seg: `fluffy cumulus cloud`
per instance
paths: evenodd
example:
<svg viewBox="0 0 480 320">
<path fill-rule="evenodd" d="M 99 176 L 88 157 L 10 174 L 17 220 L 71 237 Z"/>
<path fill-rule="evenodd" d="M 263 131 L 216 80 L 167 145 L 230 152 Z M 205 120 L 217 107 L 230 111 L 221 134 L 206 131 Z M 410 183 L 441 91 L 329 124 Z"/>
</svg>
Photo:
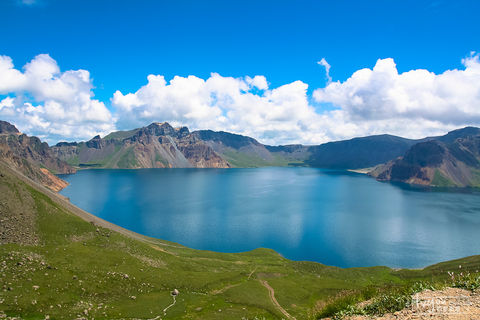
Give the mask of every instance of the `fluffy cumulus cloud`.
<svg viewBox="0 0 480 320">
<path fill-rule="evenodd" d="M 469 125 L 480 125 L 480 67 L 479 56 L 473 54 L 462 61 L 464 66 L 462 70 L 448 70 L 440 74 L 436 74 L 422 69 L 399 73 L 393 59 L 380 59 L 372 69 L 364 69 L 356 71 L 350 78 L 343 82 L 332 82 L 324 88 L 315 90 L 313 94 L 315 100 L 320 103 L 329 103 L 338 107 L 342 116 L 344 123 L 351 123 L 362 134 L 380 133 L 387 132 L 406 136 L 419 137 L 431 134 L 443 133 L 447 130 Z"/>
<path fill-rule="evenodd" d="M 307 94 L 308 85 L 300 80 L 273 89 L 264 76 L 233 78 L 213 73 L 207 80 L 194 76 L 183 77 L 177 76 L 168 81 L 162 75 L 148 75 L 146 84 L 135 92 L 125 93 L 117 91 L 112 95 L 110 110 L 101 102 L 93 98 L 93 85 L 88 70 L 72 70 L 61 72 L 56 62 L 47 55 L 39 55 L 20 70 L 15 68 L 10 57 L 0 56 L 0 118 L 11 121 L 26 133 L 38 135 L 50 141 L 88 139 L 97 134 L 104 134 L 115 129 L 128 129 L 146 125 L 155 121 L 167 121 L 175 125 L 185 125 L 192 129 L 205 129 L 222 130 L 252 136 L 264 143 L 275 144 L 301 143 L 312 144 L 364 135 L 388 133 L 415 138 L 444 133 L 449 130 L 468 125 L 480 125 L 480 65 L 479 56 L 473 54 L 463 60 L 463 68 L 435 74 L 426 70 L 415 70 L 399 73 L 393 59 L 379 59 L 374 67 L 356 71 L 346 81 L 328 81 L 326 87 L 314 90 L 313 97 Z M 325 67 L 329 78 L 330 64 L 323 58 L 319 64 Z"/>
<path fill-rule="evenodd" d="M 113 129 L 112 115 L 103 102 L 93 99 L 93 87 L 89 72 L 85 70 L 72 70 L 61 72 L 56 62 L 48 55 L 42 54 L 37 56 L 23 67 L 23 71 L 16 69 L 13 64 L 11 58 L 4 56 L 0 56 L 0 98 L 0 118 L 14 123 L 20 130 L 46 139 L 51 142 L 62 139 L 81 139 L 90 138 L 93 134 L 107 132 Z"/>
<path fill-rule="evenodd" d="M 268 143 L 281 143 L 313 141 L 317 138 L 312 133 L 318 134 L 320 129 L 317 123 L 313 120 L 320 117 L 308 102 L 307 91 L 308 85 L 300 81 L 293 82 L 274 89 L 269 89 L 267 81 L 263 76 L 240 78 L 223 77 L 215 73 L 205 80 L 194 76 L 184 77 L 174 77 L 168 84 L 163 76 L 149 75 L 147 84 L 134 93 L 123 94 L 118 91 L 113 95 L 112 104 L 116 111 L 118 118 L 117 126 L 124 128 L 129 128 L 160 120 L 179 125 L 186 125 L 193 129 L 197 128 L 229 131 L 252 136 Z"/>
</svg>

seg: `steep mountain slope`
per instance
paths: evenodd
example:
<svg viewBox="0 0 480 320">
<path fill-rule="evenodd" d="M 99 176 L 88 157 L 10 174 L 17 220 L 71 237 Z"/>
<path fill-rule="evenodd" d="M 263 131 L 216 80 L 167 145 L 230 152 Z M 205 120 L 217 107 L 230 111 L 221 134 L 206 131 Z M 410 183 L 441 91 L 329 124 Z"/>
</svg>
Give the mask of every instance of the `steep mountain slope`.
<svg viewBox="0 0 480 320">
<path fill-rule="evenodd" d="M 58 191 L 66 186 L 65 182 L 54 175 L 58 173 L 72 173 L 76 171 L 73 168 L 63 161 L 57 158 L 52 152 L 47 143 L 43 142 L 37 137 L 30 137 L 19 132 L 16 127 L 4 121 L 0 121 L 0 160 L 10 164 L 29 177 L 44 184 L 53 190 Z"/>
<path fill-rule="evenodd" d="M 371 136 L 342 141 L 332 142 L 316 146 L 291 145 L 275 146 L 264 145 L 250 137 L 224 132 L 217 132 L 209 130 L 202 130 L 192 132 L 210 146 L 233 166 L 238 167 L 246 167 L 298 165 L 326 168 L 349 169 L 372 167 L 403 155 L 407 149 L 418 141 L 389 135 Z"/>
<path fill-rule="evenodd" d="M 310 166 L 343 169 L 355 169 L 372 167 L 396 158 L 404 154 L 407 149 L 418 141 L 390 135 L 378 135 L 374 136 L 362 137 L 343 141 L 332 142 L 316 146 L 309 147 L 310 156 L 306 161 Z"/>
<path fill-rule="evenodd" d="M 180 319 L 280 319 L 284 318 L 311 319 L 328 303 L 349 295 L 356 295 L 368 289 L 370 297 L 418 280 L 445 281 L 448 272 L 461 263 L 463 271 L 478 270 L 480 259 L 476 256 L 421 270 L 394 270 L 384 267 L 342 269 L 311 262 L 299 262 L 287 260 L 271 250 L 259 249 L 243 253 L 219 253 L 189 249 L 178 244 L 141 236 L 95 217 L 74 206 L 61 196 L 46 189 L 0 161 L 0 286 L 0 318 L 50 319 Z M 178 289 L 178 295 L 174 298 L 170 293 Z"/>
<path fill-rule="evenodd" d="M 414 145 L 407 151 L 403 157 L 389 162 L 374 169 L 370 174 L 379 180 L 403 182 L 413 184 L 448 187 L 452 186 L 459 187 L 480 187 L 480 128 L 468 127 L 453 131 L 444 136 L 432 138 L 427 141 L 418 143 Z"/>
<path fill-rule="evenodd" d="M 73 143 L 62 142 L 51 148 L 55 155 L 73 165 L 83 167 L 122 168 L 189 167 L 212 167 L 217 168 L 238 167 L 285 166 L 306 166 L 343 169 L 351 169 L 371 167 L 393 159 L 404 154 L 409 147 L 418 141 L 388 135 L 372 136 L 328 143 L 316 146 L 291 145 L 277 146 L 265 145 L 250 137 L 221 131 L 203 130 L 191 132 L 185 127 L 175 129 L 167 123 L 154 123 L 146 127 L 125 131 L 114 132 L 102 138 L 97 136 L 87 142 Z"/>
<path fill-rule="evenodd" d="M 308 155 L 308 148 L 300 145 L 288 146 L 282 146 L 274 147 L 261 144 L 256 140 L 250 137 L 230 133 L 221 131 L 217 132 L 210 130 L 199 130 L 192 133 L 200 139 L 206 142 L 209 146 L 230 163 L 233 167 L 250 167 L 273 166 L 284 166 L 292 164 L 302 164 Z"/>
<path fill-rule="evenodd" d="M 99 135 L 86 142 L 74 143 L 59 143 L 51 149 L 57 157 L 75 166 L 88 167 L 119 168 L 171 168 L 175 167 L 220 168 L 226 168 L 230 165 L 212 149 L 195 135 L 190 133 L 186 127 L 174 128 L 167 123 L 153 123 L 149 126 L 129 131 L 123 131 L 112 133 L 102 139 Z"/>
</svg>

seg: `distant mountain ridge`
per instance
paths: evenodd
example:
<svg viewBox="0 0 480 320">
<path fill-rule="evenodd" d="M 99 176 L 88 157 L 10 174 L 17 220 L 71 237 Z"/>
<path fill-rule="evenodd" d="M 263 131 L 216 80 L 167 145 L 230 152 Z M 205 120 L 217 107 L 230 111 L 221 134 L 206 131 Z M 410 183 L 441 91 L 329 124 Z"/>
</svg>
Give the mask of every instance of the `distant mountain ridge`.
<svg viewBox="0 0 480 320">
<path fill-rule="evenodd" d="M 348 140 L 327 143 L 317 146 L 313 146 L 309 149 L 312 154 L 310 158 L 305 161 L 311 166 L 344 169 L 349 169 L 368 168 L 388 161 L 404 154 L 407 149 L 419 141 L 385 134 L 355 138 Z"/>
<path fill-rule="evenodd" d="M 51 148 L 57 157 L 75 166 L 111 168 L 186 168 L 190 167 L 203 168 L 228 168 L 230 164 L 219 156 L 206 144 L 189 131 L 187 127 L 174 128 L 167 123 L 153 123 L 148 126 L 129 131 L 121 131 L 112 133 L 103 138 L 97 136 L 86 142 L 74 143 L 59 143 Z"/>
<path fill-rule="evenodd" d="M 421 142 L 415 144 L 407 150 L 403 157 L 393 160 L 374 169 L 370 174 L 379 180 L 405 182 L 405 183 L 441 187 L 480 187 L 480 129 L 473 127 L 467 127 L 462 129 L 454 130 L 443 136 L 428 138 Z"/>
<path fill-rule="evenodd" d="M 289 166 L 307 166 L 340 169 L 354 169 L 372 167 L 403 155 L 408 148 L 418 141 L 389 135 L 372 136 L 328 143 L 316 146 L 293 145 L 273 146 L 265 145 L 250 137 L 222 131 L 202 130 L 190 132 L 187 127 L 173 128 L 167 123 L 153 123 L 149 126 L 126 131 L 113 132 L 102 138 L 97 136 L 86 142 L 73 143 L 61 142 L 51 148 L 56 156 L 74 166 L 85 167 L 114 168 L 211 167 L 221 168 L 236 167 Z"/>
<path fill-rule="evenodd" d="M 85 142 L 60 142 L 51 147 L 37 138 L 24 135 L 8 122 L 0 121 L 0 158 L 7 162 L 15 164 L 23 173 L 38 180 L 54 189 L 62 189 L 54 174 L 75 172 L 75 168 L 218 168 L 277 166 L 303 166 L 338 169 L 375 168 L 368 173 L 379 180 L 404 182 L 414 184 L 437 186 L 480 186 L 480 128 L 471 127 L 455 130 L 443 136 L 413 140 L 390 135 L 379 135 L 355 138 L 348 140 L 331 142 L 315 146 L 293 145 L 273 146 L 265 145 L 250 137 L 221 131 L 201 130 L 190 132 L 187 127 L 174 128 L 170 124 L 156 122 L 144 127 L 126 131 L 113 132 L 104 137 L 96 136 Z"/>
</svg>

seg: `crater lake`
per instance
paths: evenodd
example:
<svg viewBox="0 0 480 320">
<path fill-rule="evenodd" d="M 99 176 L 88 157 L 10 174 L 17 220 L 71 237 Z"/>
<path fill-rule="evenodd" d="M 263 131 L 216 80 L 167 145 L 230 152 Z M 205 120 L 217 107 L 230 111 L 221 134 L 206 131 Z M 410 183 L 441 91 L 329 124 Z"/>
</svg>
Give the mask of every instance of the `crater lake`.
<svg viewBox="0 0 480 320">
<path fill-rule="evenodd" d="M 480 195 L 472 191 L 454 192 L 442 190 L 430 190 L 379 182 L 365 175 L 347 172 L 310 168 L 271 167 L 246 169 L 161 169 L 115 170 L 101 169 L 83 170 L 71 175 L 60 175 L 70 185 L 60 192 L 82 209 L 108 221 L 141 234 L 175 242 L 197 249 L 225 252 L 241 252 L 261 247 L 270 248 L 289 259 L 316 261 L 324 264 L 342 267 L 383 266 L 417 268 L 443 261 L 480 253 Z"/>
</svg>

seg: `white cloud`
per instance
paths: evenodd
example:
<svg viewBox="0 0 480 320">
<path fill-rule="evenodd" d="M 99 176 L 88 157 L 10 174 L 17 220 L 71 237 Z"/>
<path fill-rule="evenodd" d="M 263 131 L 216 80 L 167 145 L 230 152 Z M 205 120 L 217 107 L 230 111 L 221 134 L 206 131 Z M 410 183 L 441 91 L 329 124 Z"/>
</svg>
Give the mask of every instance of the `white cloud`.
<svg viewBox="0 0 480 320">
<path fill-rule="evenodd" d="M 326 78 L 327 78 L 329 84 L 332 80 L 332 76 L 331 78 L 330 73 L 331 65 L 325 60 L 327 59 L 323 58 L 321 60 L 316 63 L 324 67 L 325 69 L 326 74 Z"/>
<path fill-rule="evenodd" d="M 268 84 L 264 76 L 240 78 L 223 77 L 214 73 L 206 80 L 194 76 L 184 77 L 174 77 L 168 84 L 162 76 L 149 75 L 147 84 L 134 93 L 124 94 L 118 91 L 113 95 L 112 104 L 116 110 L 118 118 L 117 125 L 122 128 L 129 128 L 147 124 L 153 121 L 166 121 L 176 124 L 186 125 L 193 129 L 207 129 L 231 131 L 255 137 L 264 142 L 270 143 L 283 142 L 311 142 L 318 140 L 308 132 L 318 132 L 317 124 L 313 120 L 319 116 L 308 102 L 307 91 L 308 85 L 300 81 L 295 82 L 273 89 L 268 89 Z"/>
<path fill-rule="evenodd" d="M 258 76 L 258 75 L 253 78 L 247 77 L 246 76 L 245 80 L 248 84 L 260 90 L 267 90 L 268 88 L 268 83 L 265 77 L 263 76 Z"/>
<path fill-rule="evenodd" d="M 51 142 L 61 139 L 88 139 L 98 133 L 106 133 L 114 129 L 112 115 L 103 102 L 93 99 L 93 87 L 88 70 L 72 70 L 61 72 L 56 62 L 49 55 L 41 54 L 25 65 L 22 71 L 15 69 L 11 59 L 5 56 L 0 56 L 0 94 L 9 96 L 0 101 L 0 117 L 5 120 L 13 122 L 20 130 L 46 139 Z"/>
<path fill-rule="evenodd" d="M 10 57 L 6 56 L 0 56 L 0 94 L 5 94 L 11 92 L 15 92 L 20 90 L 25 87 L 26 81 L 26 77 L 18 70 L 14 69 L 13 63 Z"/>
<path fill-rule="evenodd" d="M 117 90 L 111 104 L 116 108 L 119 119 L 118 125 L 122 128 L 130 128 L 159 120 L 186 125 L 194 129 L 209 129 L 229 131 L 252 136 L 263 142 L 272 144 L 299 143 L 313 144 L 365 135 L 389 133 L 414 138 L 440 134 L 465 125 L 480 125 L 480 65 L 478 56 L 473 55 L 463 60 L 465 70 L 449 70 L 439 75 L 425 70 L 414 70 L 399 74 L 392 59 L 379 59 L 373 69 L 364 69 L 357 71 L 344 82 L 329 82 L 325 88 L 315 90 L 313 94 L 314 100 L 319 103 L 328 103 L 339 108 L 332 111 L 322 111 L 311 104 L 307 92 L 308 84 L 298 81 L 270 89 L 264 76 L 240 78 L 223 77 L 215 73 L 205 80 L 192 76 L 186 78 L 176 77 L 168 83 L 162 76 L 149 75 L 147 84 L 134 93 L 123 94 Z M 331 65 L 323 58 L 318 63 L 326 68 L 328 78 Z"/>
<path fill-rule="evenodd" d="M 146 84 L 135 92 L 127 93 L 116 91 L 111 100 L 112 112 L 100 101 L 93 98 L 93 85 L 88 70 L 70 70 L 62 72 L 56 62 L 49 55 L 39 55 L 24 66 L 23 70 L 15 69 L 10 57 L 0 56 L 0 103 L 0 118 L 14 123 L 24 132 L 37 135 L 51 141 L 88 139 L 97 134 L 105 134 L 115 129 L 130 129 L 148 124 L 154 121 L 167 121 L 175 125 L 185 125 L 192 129 L 205 129 L 222 130 L 252 136 L 264 143 L 273 144 L 301 143 L 312 144 L 367 135 L 388 133 L 415 138 L 444 133 L 449 130 L 468 125 L 480 125 L 480 64 L 478 55 L 473 54 L 463 60 L 464 68 L 445 71 L 439 75 L 425 70 L 413 70 L 399 74 L 393 59 L 380 59 L 372 69 L 363 69 L 355 72 L 344 82 L 329 82 L 325 88 L 313 90 L 313 99 L 307 94 L 308 84 L 298 80 L 273 89 L 264 76 L 238 78 L 226 77 L 213 73 L 206 80 L 195 76 L 182 77 L 176 76 L 168 82 L 162 75 L 148 75 Z M 323 59 L 317 63 L 325 67 L 328 78 L 330 65 Z M 321 109 L 325 103 L 338 109 Z"/>
<path fill-rule="evenodd" d="M 355 125 L 360 134 L 382 133 L 386 132 L 411 137 L 420 137 L 425 135 L 442 133 L 447 130 L 469 125 L 480 125 L 480 64 L 478 55 L 473 54 L 462 61 L 465 67 L 463 70 L 448 70 L 441 74 L 435 74 L 424 69 L 413 70 L 399 74 L 393 59 L 379 59 L 373 69 L 362 69 L 355 72 L 350 78 L 343 82 L 332 82 L 324 88 L 315 90 L 313 96 L 316 101 L 322 103 L 329 103 L 338 107 L 345 123 L 351 123 Z"/>
</svg>

